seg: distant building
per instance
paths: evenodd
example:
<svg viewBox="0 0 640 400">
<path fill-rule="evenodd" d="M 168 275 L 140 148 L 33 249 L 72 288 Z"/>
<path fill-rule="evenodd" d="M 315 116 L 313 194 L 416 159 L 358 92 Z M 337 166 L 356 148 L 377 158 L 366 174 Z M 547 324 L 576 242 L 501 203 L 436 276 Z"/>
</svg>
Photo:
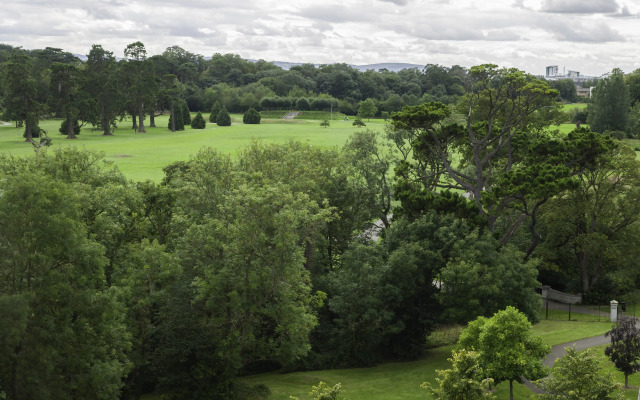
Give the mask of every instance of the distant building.
<svg viewBox="0 0 640 400">
<path fill-rule="evenodd" d="M 595 79 L 598 77 L 596 77 L 581 75 L 579 71 L 570 70 L 565 73 L 564 70 L 561 73 L 557 65 L 547 66 L 546 69 L 545 79 L 550 80 L 572 79 L 578 86 L 584 81 Z"/>
</svg>

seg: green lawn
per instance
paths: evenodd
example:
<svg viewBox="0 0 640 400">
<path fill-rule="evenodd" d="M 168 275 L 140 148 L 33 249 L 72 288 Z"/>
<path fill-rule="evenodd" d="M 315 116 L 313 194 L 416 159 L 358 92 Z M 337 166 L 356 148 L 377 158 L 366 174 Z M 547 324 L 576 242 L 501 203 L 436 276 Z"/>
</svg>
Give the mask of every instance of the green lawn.
<svg viewBox="0 0 640 400">
<path fill-rule="evenodd" d="M 563 111 L 567 112 L 573 109 L 577 109 L 581 110 L 586 108 L 588 104 L 586 103 L 571 103 L 567 104 L 563 104 L 562 108 L 562 112 Z"/>
<path fill-rule="evenodd" d="M 359 128 L 353 127 L 350 122 L 335 119 L 328 128 L 319 127 L 319 121 L 266 119 L 259 125 L 243 125 L 239 115 L 232 115 L 233 125 L 229 127 L 219 127 L 214 124 L 208 124 L 204 130 L 197 130 L 187 126 L 185 131 L 171 132 L 167 129 L 168 117 L 156 117 L 157 128 L 147 128 L 147 133 L 134 133 L 128 121 L 121 122 L 114 136 L 106 137 L 97 131 L 91 132 L 91 128 L 83 128 L 79 138 L 75 140 L 66 140 L 64 136 L 57 133 L 62 120 L 51 120 L 41 121 L 40 126 L 48 132 L 53 141 L 52 148 L 72 146 L 94 149 L 104 152 L 107 159 L 114 161 L 128 178 L 136 181 L 150 179 L 158 182 L 163 176 L 162 168 L 175 161 L 186 160 L 202 148 L 210 146 L 224 153 L 234 155 L 252 140 L 259 140 L 268 143 L 285 143 L 291 140 L 306 141 L 311 145 L 320 146 L 342 146 L 350 135 Z M 0 127 L 0 153 L 19 156 L 33 154 L 32 146 L 24 141 L 22 137 L 23 128 L 17 129 L 12 125 Z M 385 125 L 371 124 L 365 128 L 382 131 Z"/>
<path fill-rule="evenodd" d="M 445 346 L 429 350 L 428 356 L 421 360 L 401 363 L 387 363 L 375 367 L 290 373 L 286 374 L 274 373 L 263 374 L 242 378 L 246 384 L 265 384 L 270 388 L 273 400 L 288 400 L 290 395 L 308 399 L 308 393 L 313 385 L 323 381 L 331 385 L 341 382 L 344 397 L 350 400 L 405 399 L 428 399 L 426 392 L 419 387 L 422 382 L 427 381 L 435 384 L 436 370 L 449 368 L 448 359 L 454 346 Z M 566 343 L 577 339 L 601 335 L 612 327 L 610 323 L 591 323 L 576 321 L 543 321 L 534 326 L 534 332 L 543 337 L 544 341 L 551 345 Z M 531 391 L 522 385 L 514 384 L 514 396 L 519 399 L 529 398 Z M 498 399 L 508 398 L 509 386 L 507 382 L 497 386 L 495 393 Z"/>
</svg>

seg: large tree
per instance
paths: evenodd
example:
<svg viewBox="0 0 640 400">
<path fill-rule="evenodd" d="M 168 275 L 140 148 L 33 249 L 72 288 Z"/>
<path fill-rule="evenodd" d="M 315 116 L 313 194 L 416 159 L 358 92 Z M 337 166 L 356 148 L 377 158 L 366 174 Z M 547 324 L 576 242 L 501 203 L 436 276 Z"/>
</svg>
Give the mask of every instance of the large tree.
<svg viewBox="0 0 640 400">
<path fill-rule="evenodd" d="M 137 132 L 143 133 L 147 132 L 144 125 L 145 112 L 149 104 L 153 102 L 157 92 L 157 83 L 155 79 L 154 65 L 153 61 L 147 59 L 147 54 L 143 43 L 138 41 L 130 44 L 125 48 L 124 53 L 126 62 L 122 65 L 128 82 L 128 91 L 131 97 L 132 109 L 137 112 L 138 120 Z"/>
<path fill-rule="evenodd" d="M 4 101 L 5 115 L 19 123 L 24 122 L 25 129 L 24 136 L 26 142 L 32 142 L 34 136 L 39 135 L 38 121 L 42 106 L 37 99 L 37 81 L 31 74 L 32 60 L 26 53 L 17 50 L 12 52 L 10 57 L 4 68 L 5 72 L 3 77 L 4 87 Z"/>
<path fill-rule="evenodd" d="M 74 130 L 74 123 L 77 119 L 77 115 L 79 111 L 78 102 L 80 79 L 80 71 L 74 64 L 53 63 L 51 67 L 51 94 L 58 104 L 65 118 L 67 138 L 72 139 L 76 138 Z"/>
<path fill-rule="evenodd" d="M 122 380 L 128 369 L 126 354 L 130 340 L 124 322 L 124 310 L 117 297 L 117 292 L 106 287 L 104 274 L 106 263 L 103 247 L 91 239 L 83 224 L 83 197 L 77 190 L 81 187 L 67 184 L 48 175 L 17 172 L 6 176 L 1 182 L 0 218 L 0 315 L 10 320 L 0 325 L 1 347 L 0 384 L 11 400 L 39 398 L 96 399 L 119 399 Z"/>
<path fill-rule="evenodd" d="M 473 90 L 462 98 L 458 105 L 458 110 L 463 119 L 451 119 L 451 109 L 440 103 L 429 103 L 407 108 L 392 116 L 392 124 L 397 133 L 392 137 L 399 146 L 411 147 L 405 153 L 403 171 L 409 173 L 401 178 L 419 185 L 416 189 L 431 191 L 444 188 L 460 190 L 468 193 L 480 214 L 486 216 L 490 229 L 494 232 L 497 218 L 510 202 L 507 198 L 496 207 L 488 204 L 484 192 L 491 192 L 497 178 L 518 164 L 520 153 L 515 140 L 521 132 L 528 132 L 531 136 L 538 133 L 551 122 L 540 115 L 547 110 L 553 110 L 557 93 L 544 82 L 515 69 L 499 69 L 494 65 L 481 65 L 470 69 L 470 76 L 473 82 Z M 520 225 L 524 220 L 516 220 L 514 226 Z"/>
<path fill-rule="evenodd" d="M 624 131 L 627 127 L 627 119 L 629 108 L 631 104 L 629 96 L 629 89 L 625 82 L 623 72 L 619 69 L 614 69 L 609 77 L 599 80 L 593 92 L 591 101 L 588 107 L 588 122 L 592 130 L 596 132 L 602 133 L 606 131 Z"/>
<path fill-rule="evenodd" d="M 104 49 L 99 45 L 93 45 L 87 57 L 86 66 L 84 72 L 85 77 L 83 89 L 91 98 L 93 106 L 89 114 L 89 120 L 93 125 L 102 129 L 104 135 L 112 135 L 112 128 L 115 128 L 117 116 L 120 114 L 122 96 L 118 82 L 118 73 L 116 60 L 112 53 Z"/>
</svg>

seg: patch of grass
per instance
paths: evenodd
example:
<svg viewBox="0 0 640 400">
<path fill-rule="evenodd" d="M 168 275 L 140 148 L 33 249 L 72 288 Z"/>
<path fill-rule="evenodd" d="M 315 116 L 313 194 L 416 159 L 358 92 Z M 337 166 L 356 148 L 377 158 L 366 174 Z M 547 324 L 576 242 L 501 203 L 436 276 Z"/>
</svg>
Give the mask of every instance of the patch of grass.
<svg viewBox="0 0 640 400">
<path fill-rule="evenodd" d="M 571 342 L 579 339 L 597 336 L 601 335 L 610 330 L 613 325 L 609 322 L 597 322 L 575 321 L 542 320 L 542 321 L 533 326 L 534 333 L 542 337 L 545 342 L 551 346 Z"/>
<path fill-rule="evenodd" d="M 464 327 L 460 325 L 444 325 L 439 327 L 426 337 L 426 348 L 433 348 L 447 345 L 451 345 L 457 343 L 459 337 Z"/>
<path fill-rule="evenodd" d="M 307 120 L 322 120 L 327 119 L 331 121 L 339 120 L 343 120 L 345 116 L 343 113 L 335 111 L 332 113 L 329 111 L 299 111 L 299 114 L 294 119 Z"/>
<path fill-rule="evenodd" d="M 157 128 L 147 128 L 147 133 L 135 133 L 130 127 L 131 121 L 121 121 L 113 136 L 102 136 L 100 131 L 92 131 L 90 127 L 84 127 L 76 140 L 68 140 L 57 132 L 62 120 L 56 119 L 41 121 L 40 126 L 48 132 L 53 141 L 51 148 L 78 147 L 103 151 L 107 160 L 113 161 L 128 178 L 135 181 L 147 180 L 160 181 L 163 176 L 162 168 L 170 163 L 188 159 L 204 147 L 212 147 L 224 154 L 234 155 L 253 140 L 258 140 L 267 143 L 285 143 L 291 140 L 306 142 L 314 146 L 332 147 L 336 146 L 341 147 L 356 129 L 348 122 L 334 121 L 329 128 L 322 128 L 316 121 L 294 120 L 267 120 L 258 125 L 246 125 L 242 123 L 242 116 L 235 113 L 232 117 L 232 127 L 221 127 L 207 122 L 206 128 L 201 130 L 186 126 L 184 131 L 170 132 L 168 128 L 168 116 L 156 117 Z M 22 138 L 23 128 L 16 129 L 14 125 L 0 126 L 0 153 L 21 156 L 34 154 L 32 146 Z M 383 131 L 383 124 L 365 128 Z"/>
<path fill-rule="evenodd" d="M 563 109 L 561 110 L 566 112 L 575 109 L 582 110 L 587 108 L 588 104 L 586 103 L 570 103 L 568 104 L 563 104 L 562 108 Z"/>
<path fill-rule="evenodd" d="M 618 383 L 624 384 L 624 374 L 616 369 L 614 365 L 604 353 L 604 351 L 607 345 L 601 345 L 587 350 L 591 351 L 600 356 L 603 361 L 603 372 L 612 373 Z M 636 400 L 638 397 L 638 393 L 640 385 L 640 373 L 636 373 L 629 376 L 629 384 L 630 388 L 626 389 L 623 389 L 624 397 L 626 399 Z"/>
</svg>

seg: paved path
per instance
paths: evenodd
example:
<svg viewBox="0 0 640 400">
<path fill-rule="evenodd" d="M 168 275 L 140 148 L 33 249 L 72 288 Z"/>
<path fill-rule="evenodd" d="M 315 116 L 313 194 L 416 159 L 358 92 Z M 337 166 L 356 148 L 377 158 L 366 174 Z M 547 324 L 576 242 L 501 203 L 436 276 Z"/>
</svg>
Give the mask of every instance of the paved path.
<svg viewBox="0 0 640 400">
<path fill-rule="evenodd" d="M 0 125 L 3 126 L 12 125 L 11 123 L 3 121 L 0 121 Z"/>
</svg>

